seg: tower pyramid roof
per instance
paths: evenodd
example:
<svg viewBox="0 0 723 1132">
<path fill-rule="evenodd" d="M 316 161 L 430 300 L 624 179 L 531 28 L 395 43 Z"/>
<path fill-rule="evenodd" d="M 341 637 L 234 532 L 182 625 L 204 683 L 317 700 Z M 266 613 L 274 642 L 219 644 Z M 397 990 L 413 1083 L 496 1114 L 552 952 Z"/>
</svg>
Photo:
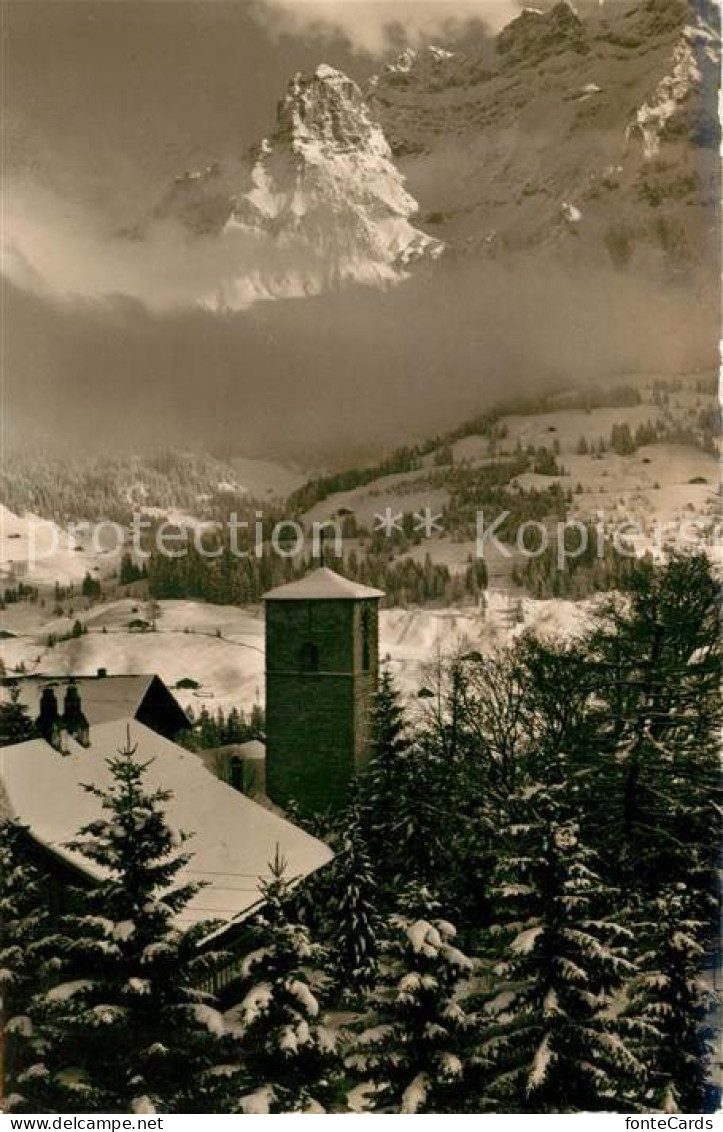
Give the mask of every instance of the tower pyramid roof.
<svg viewBox="0 0 723 1132">
<path fill-rule="evenodd" d="M 341 599 L 354 600 L 384 597 L 384 591 L 357 583 L 346 578 L 326 567 L 321 567 L 312 571 L 299 580 L 275 588 L 264 594 L 264 600 L 337 600 Z"/>
</svg>

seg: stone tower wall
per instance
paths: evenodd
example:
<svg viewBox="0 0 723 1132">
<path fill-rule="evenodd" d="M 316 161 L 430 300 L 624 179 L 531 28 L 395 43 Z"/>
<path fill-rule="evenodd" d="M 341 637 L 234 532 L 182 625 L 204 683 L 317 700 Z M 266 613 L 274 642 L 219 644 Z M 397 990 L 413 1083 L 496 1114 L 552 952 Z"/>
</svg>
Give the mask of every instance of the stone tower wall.
<svg viewBox="0 0 723 1132">
<path fill-rule="evenodd" d="M 343 600 L 275 601 L 266 602 L 266 702 L 267 790 L 271 799 L 282 806 L 294 799 L 304 811 L 320 811 L 344 805 L 355 769 L 365 764 L 368 756 L 370 712 L 378 681 L 378 602 L 374 600 Z M 365 624 L 368 642 L 364 648 Z"/>
</svg>

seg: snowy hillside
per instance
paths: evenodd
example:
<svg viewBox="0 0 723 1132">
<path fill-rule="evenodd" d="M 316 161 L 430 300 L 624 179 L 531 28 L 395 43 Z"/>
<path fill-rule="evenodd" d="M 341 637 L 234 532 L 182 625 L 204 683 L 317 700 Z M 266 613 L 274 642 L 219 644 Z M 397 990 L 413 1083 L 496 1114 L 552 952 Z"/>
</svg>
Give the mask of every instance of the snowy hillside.
<svg viewBox="0 0 723 1132">
<path fill-rule="evenodd" d="M 532 515 L 554 523 L 561 514 L 584 523 L 602 521 L 607 531 L 623 529 L 636 552 L 661 556 L 671 539 L 684 538 L 680 548 L 703 547 L 715 554 L 711 536 L 719 511 L 719 425 L 711 381 L 694 374 L 670 382 L 643 375 L 613 389 L 572 391 L 499 410 L 395 457 L 408 470 L 390 472 L 395 458 L 378 467 L 350 469 L 311 481 L 290 497 L 282 514 L 297 515 L 309 532 L 312 523 L 334 518 L 347 525 L 344 569 L 372 570 L 362 578 L 386 590 L 397 606 L 382 610 L 381 656 L 388 655 L 404 689 L 414 695 L 424 681 L 423 665 L 456 648 L 489 649 L 527 628 L 565 636 L 584 623 L 599 591 L 617 584 L 614 574 L 595 572 L 595 562 L 571 560 L 560 573 L 534 558 L 531 571 L 514 540 L 487 541 L 483 553 L 488 589 L 464 582 L 479 560 L 474 521 L 482 509 L 489 527 L 501 510 L 512 508 L 517 523 Z M 101 667 L 114 674 L 156 672 L 171 685 L 188 678 L 200 686 L 178 692 L 184 704 L 249 707 L 263 698 L 263 619 L 255 601 L 270 584 L 266 575 L 256 590 L 234 589 L 232 575 L 225 590 L 211 558 L 196 565 L 218 583 L 207 604 L 190 598 L 207 595 L 196 586 L 196 567 L 175 576 L 175 589 L 155 595 L 190 599 L 159 601 L 160 613 L 147 610 L 146 581 L 123 586 L 116 575 L 119 557 L 28 512 L 20 518 L 6 508 L 0 514 L 0 544 L 7 585 L 23 582 L 42 586 L 38 600 L 9 601 L 2 614 L 3 639 L 0 655 L 9 671 L 23 665 L 31 672 L 94 674 Z M 195 515 L 157 508 L 177 524 L 204 522 Z M 33 543 L 42 556 L 45 540 L 54 540 L 54 554 L 28 563 Z M 82 595 L 79 584 L 88 572 L 102 593 Z M 387 542 L 379 528 L 379 518 L 391 514 L 395 525 Z M 75 592 L 53 597 L 54 583 L 75 586 Z M 424 588 L 435 569 L 444 575 L 439 587 Z M 428 532 L 418 528 L 426 513 L 433 524 Z"/>
<path fill-rule="evenodd" d="M 659 550 L 685 522 L 689 545 L 709 546 L 713 524 L 718 514 L 719 460 L 717 449 L 717 399 L 708 385 L 693 374 L 669 382 L 645 375 L 628 375 L 629 385 L 622 388 L 619 404 L 594 404 L 594 392 L 540 399 L 538 411 L 501 413 L 490 428 L 490 420 L 468 423 L 426 450 L 413 470 L 369 478 L 356 487 L 327 493 L 308 509 L 305 519 L 316 522 L 351 513 L 359 525 L 373 530 L 376 516 L 386 513 L 423 514 L 426 509 L 440 520 L 439 529 L 407 550 L 419 563 L 428 555 L 433 563 L 446 566 L 454 573 L 462 573 L 476 552 L 474 524 L 469 524 L 476 508 L 487 509 L 488 522 L 518 497 L 557 488 L 569 498 L 565 509 L 570 518 L 593 523 L 601 513 L 607 526 L 630 522 L 638 525 L 642 534 L 633 537 L 637 551 Z M 507 558 L 490 542 L 485 552 L 491 584 L 509 589 L 515 556 Z M 508 492 L 503 501 L 489 490 L 484 476 L 509 467 Z M 530 470 L 515 472 L 515 460 L 527 458 Z M 621 445 L 615 438 L 623 428 L 627 442 Z"/>
<path fill-rule="evenodd" d="M 46 646 L 48 632 L 64 633 L 72 625 L 69 618 L 48 620 L 27 604 L 11 607 L 3 614 L 3 627 L 17 636 L 1 641 L 0 654 L 8 670 L 23 662 L 31 673 L 94 675 L 101 666 L 113 675 L 156 673 L 171 687 L 187 677 L 200 684 L 198 689 L 177 689 L 174 693 L 182 704 L 198 712 L 203 704 L 211 711 L 234 706 L 248 710 L 264 699 L 264 627 L 262 611 L 188 601 L 161 601 L 156 632 L 138 633 L 127 626 L 139 612 L 137 603 L 127 599 L 99 605 L 79 617 L 88 630 L 82 637 L 62 641 L 49 650 Z M 590 603 L 524 600 L 517 605 L 505 592 L 490 593 L 485 609 L 382 610 L 380 655 L 389 659 L 401 688 L 413 698 L 423 684 L 425 667 L 437 657 L 461 648 L 491 650 L 530 627 L 543 634 L 569 636 L 584 627 L 592 607 Z"/>
<path fill-rule="evenodd" d="M 87 541 L 53 521 L 29 512 L 19 516 L 0 503 L 0 582 L 24 582 L 52 586 L 57 582 L 63 585 L 79 584 L 87 572 L 108 572 L 117 566 L 118 553 L 103 550 L 101 541 L 96 549 L 90 548 Z"/>
<path fill-rule="evenodd" d="M 710 380 L 692 374 L 673 380 L 629 374 L 621 393 L 591 390 L 531 399 L 506 412 L 503 406 L 444 435 L 397 452 L 378 465 L 345 469 L 303 482 L 299 472 L 263 462 L 232 458 L 223 466 L 212 461 L 199 479 L 198 458 L 166 452 L 131 464 L 98 461 L 91 466 L 47 463 L 36 474 L 19 460 L 6 472 L 5 499 L 14 502 L 0 513 L 0 572 L 6 579 L 45 585 L 79 583 L 87 572 L 107 585 L 118 566 L 118 547 L 109 530 L 106 539 L 93 542 L 88 531 L 72 535 L 58 522 L 37 516 L 36 509 L 52 514 L 129 522 L 132 511 L 182 527 L 212 530 L 235 510 L 253 520 L 257 504 L 240 485 L 253 483 L 258 506 L 301 520 L 309 534 L 312 524 L 332 519 L 345 523 L 345 552 L 364 558 L 368 551 L 390 550 L 396 560 L 406 557 L 423 566 L 426 558 L 460 577 L 476 557 L 475 513 L 480 509 L 494 516 L 509 506 L 522 513 L 535 494 L 549 497 L 551 518 L 561 507 L 572 519 L 593 520 L 601 510 L 608 525 L 630 520 L 640 525 L 637 550 L 654 549 L 656 529 L 686 522 L 690 536 L 703 545 L 709 537 L 718 506 L 718 411 Z M 509 589 L 516 558 L 501 554 L 492 542 L 484 550 L 490 585 Z M 371 542 L 385 513 L 407 521 L 407 535 L 384 548 Z M 167 469 L 188 472 L 188 482 L 173 483 Z M 431 529 L 417 529 L 428 513 Z M 234 481 L 219 481 L 219 468 Z M 199 489 L 212 483 L 213 491 Z"/>
<path fill-rule="evenodd" d="M 104 518 L 126 523 L 134 510 L 208 519 L 220 507 L 235 502 L 238 506 L 255 501 L 268 503 L 282 499 L 304 482 L 304 475 L 298 468 L 236 454 L 223 461 L 205 452 L 163 448 L 141 454 L 115 454 L 89 455 L 84 451 L 62 452 L 49 441 L 36 440 L 30 444 L 10 444 L 0 474 L 0 499 L 9 510 L 21 515 L 30 512 L 61 523 L 83 520 L 94 522 Z"/>
</svg>

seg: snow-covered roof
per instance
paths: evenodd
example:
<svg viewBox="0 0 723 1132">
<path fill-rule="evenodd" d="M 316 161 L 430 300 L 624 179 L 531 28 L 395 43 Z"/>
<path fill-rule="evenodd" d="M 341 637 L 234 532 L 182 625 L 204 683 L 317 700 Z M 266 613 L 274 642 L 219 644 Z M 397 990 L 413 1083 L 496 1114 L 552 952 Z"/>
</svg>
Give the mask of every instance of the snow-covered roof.
<svg viewBox="0 0 723 1132">
<path fill-rule="evenodd" d="M 214 757 L 219 756 L 230 758 L 236 757 L 244 759 L 266 760 L 266 748 L 264 742 L 258 739 L 252 739 L 241 743 L 222 744 L 216 747 L 203 749 L 199 754 L 208 763 L 206 756 Z"/>
<path fill-rule="evenodd" d="M 266 747 L 264 743 L 257 739 L 252 739 L 238 745 L 238 752 L 241 757 L 245 759 L 261 760 L 265 760 L 266 756 Z"/>
<path fill-rule="evenodd" d="M 205 881 L 208 885 L 195 896 L 178 919 L 185 925 L 207 919 L 232 920 L 249 911 L 259 901 L 259 880 L 269 875 L 269 865 L 278 850 L 287 863 L 287 877 L 291 880 L 308 876 L 333 857 L 328 846 L 208 773 L 201 759 L 134 720 L 105 723 L 92 730 L 92 745 L 87 750 L 67 738 L 68 755 L 61 755 L 43 740 L 33 740 L 0 749 L 0 791 L 5 794 L 8 814 L 28 827 L 32 836 L 59 856 L 92 875 L 100 875 L 97 866 L 64 847 L 84 825 L 101 815 L 99 801 L 82 788 L 84 783 L 106 786 L 111 779 L 106 760 L 125 747 L 128 729 L 140 762 L 149 762 L 146 784 L 174 792 L 167 806 L 167 821 L 172 828 L 194 834 L 188 846 L 193 858 L 179 876 L 181 880 Z"/>
<path fill-rule="evenodd" d="M 104 674 L 96 676 L 59 676 L 47 675 L 6 678 L 0 687 L 0 702 L 9 700 L 12 685 L 20 685 L 20 702 L 28 708 L 29 715 L 34 719 L 38 715 L 42 691 L 47 686 L 53 687 L 61 712 L 66 689 L 71 682 L 76 684 L 80 695 L 83 711 L 91 726 L 118 720 L 130 719 L 138 713 L 144 700 L 155 681 L 162 686 L 162 690 L 177 707 L 179 715 L 178 727 L 183 726 L 181 716 L 183 710 L 161 680 L 152 674 L 126 675 L 111 675 Z"/>
<path fill-rule="evenodd" d="M 277 587 L 264 595 L 264 600 L 324 600 L 381 598 L 385 596 L 383 591 L 357 583 L 338 574 L 327 567 L 320 567 L 297 581 Z"/>
</svg>

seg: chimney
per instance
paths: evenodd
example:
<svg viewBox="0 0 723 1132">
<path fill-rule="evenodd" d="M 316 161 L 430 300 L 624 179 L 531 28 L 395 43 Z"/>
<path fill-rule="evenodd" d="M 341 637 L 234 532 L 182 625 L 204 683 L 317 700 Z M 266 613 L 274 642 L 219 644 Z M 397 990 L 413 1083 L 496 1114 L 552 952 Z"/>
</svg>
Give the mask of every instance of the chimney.
<svg viewBox="0 0 723 1132">
<path fill-rule="evenodd" d="M 41 737 L 51 744 L 55 745 L 53 741 L 60 721 L 57 699 L 52 686 L 48 685 L 42 689 L 40 701 L 39 714 L 36 721 L 36 728 Z"/>
<path fill-rule="evenodd" d="M 107 668 L 103 667 L 99 667 L 97 670 L 97 678 L 103 678 L 107 676 Z"/>
<path fill-rule="evenodd" d="M 64 699 L 64 706 L 63 723 L 67 733 L 71 736 L 81 745 L 86 747 L 90 745 L 89 728 L 88 720 L 83 713 L 80 694 L 77 686 L 73 680 L 67 686 Z"/>
</svg>

